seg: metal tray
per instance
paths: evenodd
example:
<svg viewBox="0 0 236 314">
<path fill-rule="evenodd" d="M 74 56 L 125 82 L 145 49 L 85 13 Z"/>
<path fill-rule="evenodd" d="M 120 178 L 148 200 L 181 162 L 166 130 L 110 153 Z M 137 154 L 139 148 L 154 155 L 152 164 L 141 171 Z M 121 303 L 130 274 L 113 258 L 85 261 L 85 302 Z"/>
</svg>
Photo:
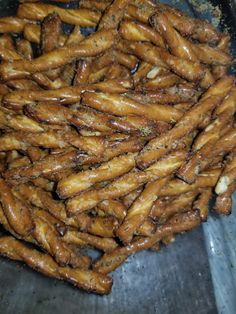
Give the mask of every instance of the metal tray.
<svg viewBox="0 0 236 314">
<path fill-rule="evenodd" d="M 113 292 L 108 296 L 102 297 L 86 293 L 72 287 L 68 284 L 47 278 L 18 263 L 0 257 L 0 313 L 10 314 L 14 313 L 21 314 L 49 314 L 53 313 L 62 314 L 109 314 L 131 313 L 150 314 L 154 313 L 161 314 L 211 314 L 215 313 L 230 314 L 236 314 L 236 196 L 233 203 L 235 209 L 230 217 L 218 217 L 212 213 L 207 223 L 190 233 L 178 237 L 175 243 L 164 249 L 159 253 L 149 252 L 141 252 L 132 257 L 112 275 L 114 279 Z M 199 1 L 200 6 L 196 4 L 196 0 L 184 1 L 174 0 L 161 2 L 172 4 L 197 17 L 211 19 L 216 22 L 215 10 L 211 11 L 211 5 L 218 5 L 222 13 L 222 18 L 218 28 L 227 28 L 232 36 L 232 51 L 236 56 L 236 0 L 228 1 Z M 19 1 L 11 0 L 0 0 L 0 16 L 14 14 Z M 207 11 L 201 12 L 205 4 L 209 4 Z"/>
</svg>

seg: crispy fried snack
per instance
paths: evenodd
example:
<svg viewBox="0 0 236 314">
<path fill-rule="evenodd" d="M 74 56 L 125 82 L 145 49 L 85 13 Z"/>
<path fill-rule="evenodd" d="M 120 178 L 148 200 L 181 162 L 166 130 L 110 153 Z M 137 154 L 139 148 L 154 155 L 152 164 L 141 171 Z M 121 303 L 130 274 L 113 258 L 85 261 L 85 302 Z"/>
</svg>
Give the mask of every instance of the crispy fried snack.
<svg viewBox="0 0 236 314">
<path fill-rule="evenodd" d="M 125 13 L 126 8 L 131 2 L 131 0 L 114 0 L 106 9 L 98 25 L 98 29 L 117 29 Z"/>
<path fill-rule="evenodd" d="M 222 156 L 222 158 L 228 153 L 230 153 L 236 146 L 236 129 L 232 128 L 217 141 L 213 140 L 210 141 L 206 144 L 192 156 L 190 160 L 184 165 L 181 168 L 178 172 L 178 177 L 179 177 L 186 182 L 190 184 L 195 182 L 197 175 L 207 168 L 213 160 L 215 156 Z"/>
<path fill-rule="evenodd" d="M 16 17 L 0 18 L 0 81 L 0 225 L 14 237 L 0 237 L 0 254 L 23 262 L 49 276 L 71 282 L 76 286 L 100 294 L 110 293 L 112 281 L 106 274 L 116 269 L 131 255 L 139 251 L 149 249 L 157 251 L 173 242 L 177 234 L 188 231 L 207 220 L 209 213 L 209 203 L 214 202 L 213 207 L 217 213 L 227 215 L 231 213 L 232 197 L 236 187 L 236 131 L 235 126 L 236 96 L 235 77 L 227 74 L 232 61 L 229 35 L 218 31 L 208 22 L 191 17 L 171 6 L 149 0 L 80 0 L 78 9 L 68 0 L 52 0 L 50 5 L 38 0 L 21 0 Z M 104 254 L 96 261 L 80 252 L 87 246 Z M 20 241 L 27 242 L 41 249 L 44 253 L 28 247 Z M 84 26 L 88 28 L 90 35 L 84 36 Z M 56 2 L 67 4 L 61 7 Z"/>
<path fill-rule="evenodd" d="M 37 21 L 41 21 L 47 16 L 52 13 L 57 13 L 60 17 L 63 22 L 68 23 L 74 25 L 85 26 L 96 26 L 96 25 L 100 18 L 100 14 L 99 12 L 83 9 L 63 9 L 57 6 L 40 3 L 25 3 L 18 6 L 17 16 L 20 18 L 26 18 L 30 20 Z"/>
<path fill-rule="evenodd" d="M 103 30 L 91 35 L 86 39 L 81 42 L 81 44 L 77 45 L 73 44 L 68 47 L 63 47 L 56 49 L 37 58 L 32 61 L 21 61 L 23 60 L 16 61 L 10 64 L 9 63 L 1 64 L 0 67 L 0 75 L 2 79 L 7 80 L 14 78 L 23 78 L 31 75 L 38 72 L 42 72 L 48 70 L 48 68 L 53 69 L 57 68 L 71 62 L 77 58 L 82 57 L 90 57 L 95 56 L 110 48 L 114 42 L 114 38 L 117 32 L 114 30 Z"/>
<path fill-rule="evenodd" d="M 33 231 L 35 227 L 34 221 L 33 220 L 31 216 L 29 208 L 26 206 L 19 200 L 14 197 L 10 188 L 6 182 L 2 179 L 0 179 L 0 202 L 5 216 L 9 224 L 14 231 L 14 232 L 20 236 L 26 236 L 30 235 Z"/>
<path fill-rule="evenodd" d="M 215 188 L 215 191 L 218 196 L 217 195 L 216 203 L 214 208 L 217 213 L 225 214 L 226 215 L 230 214 L 232 206 L 232 195 L 235 190 L 236 184 L 236 155 L 234 151 L 229 157 L 228 159 L 228 163 L 227 163 L 223 172 Z"/>
<path fill-rule="evenodd" d="M 165 154 L 174 148 L 178 142 L 178 140 L 195 129 L 201 122 L 207 113 L 212 111 L 220 102 L 222 98 L 219 96 L 211 96 L 202 100 L 195 106 L 185 113 L 183 117 L 171 130 L 159 137 L 150 141 L 141 154 L 138 160 L 139 167 L 145 167 Z"/>
<path fill-rule="evenodd" d="M 116 198 L 124 196 L 131 192 L 135 190 L 149 181 L 152 181 L 169 175 L 180 167 L 186 157 L 186 153 L 182 151 L 180 152 L 177 151 L 172 154 L 168 155 L 149 168 L 145 171 L 137 171 L 131 172 L 122 176 L 103 188 L 99 189 L 94 189 L 86 191 L 82 193 L 76 197 L 69 199 L 67 203 L 67 211 L 71 214 L 73 214 L 86 211 L 94 207 L 104 199 Z"/>
<path fill-rule="evenodd" d="M 135 240 L 126 246 L 117 248 L 113 252 L 104 254 L 102 258 L 96 262 L 93 268 L 96 271 L 103 274 L 107 274 L 113 271 L 118 267 L 131 255 L 139 251 L 150 248 L 156 243 L 167 236 L 174 233 L 175 234 L 187 231 L 192 229 L 200 224 L 200 220 L 199 216 L 197 212 L 190 212 L 178 215 L 171 220 L 167 223 L 159 227 L 152 237 L 142 237 L 141 239 Z"/>
<path fill-rule="evenodd" d="M 128 97 L 118 95 L 99 93 L 85 92 L 83 95 L 83 104 L 93 108 L 99 110 L 99 109 L 107 113 L 112 114 L 119 116 L 135 115 L 142 116 L 146 117 L 147 119 L 157 121 L 174 122 L 180 119 L 182 115 L 181 111 L 173 109 L 172 107 L 156 104 L 155 105 L 149 104 L 144 105 L 128 98 Z"/>
<path fill-rule="evenodd" d="M 15 17 L 1 17 L 0 20 L 0 33 L 21 33 L 24 29 L 25 25 L 29 23 L 27 20 Z"/>
<path fill-rule="evenodd" d="M 135 201 L 130 208 L 121 226 L 118 228 L 117 233 L 118 237 L 125 243 L 131 242 L 133 235 L 137 229 L 141 226 L 145 219 L 148 217 L 153 204 L 158 197 L 159 192 L 162 188 L 168 181 L 171 178 L 167 177 L 166 178 L 160 179 L 148 184 L 147 185 L 144 190 L 141 194 Z"/>
<path fill-rule="evenodd" d="M 59 182 L 57 188 L 57 192 L 60 198 L 63 199 L 71 197 L 83 191 L 88 189 L 94 185 L 99 182 L 108 181 L 120 176 L 128 172 L 135 167 L 135 160 L 136 154 L 129 154 L 123 156 L 117 157 L 108 162 L 103 164 L 99 167 L 93 170 L 89 170 L 76 174 L 64 179 Z"/>
<path fill-rule="evenodd" d="M 24 262 L 33 268 L 47 276 L 58 279 L 65 280 L 80 288 L 100 294 L 105 294 L 109 293 L 111 289 L 112 281 L 109 277 L 97 273 L 93 271 L 76 269 L 72 269 L 68 267 L 61 267 L 48 255 L 44 253 L 41 253 L 35 249 L 31 249 L 12 237 L 0 237 L 0 254 L 5 256 L 11 259 Z"/>
</svg>

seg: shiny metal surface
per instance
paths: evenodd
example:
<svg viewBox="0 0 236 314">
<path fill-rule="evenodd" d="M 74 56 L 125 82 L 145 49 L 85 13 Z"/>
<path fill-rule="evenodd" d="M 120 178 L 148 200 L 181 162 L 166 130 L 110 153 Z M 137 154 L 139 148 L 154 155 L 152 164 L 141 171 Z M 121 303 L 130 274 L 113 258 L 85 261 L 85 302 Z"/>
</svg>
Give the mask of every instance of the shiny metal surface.
<svg viewBox="0 0 236 314">
<path fill-rule="evenodd" d="M 233 214 L 229 217 L 219 217 L 212 214 L 208 222 L 192 232 L 178 237 L 175 243 L 159 253 L 149 252 L 143 252 L 132 257 L 117 271 L 113 274 L 114 282 L 113 291 L 111 295 L 103 297 L 88 294 L 61 282 L 46 278 L 19 263 L 0 258 L 0 313 L 10 314 L 14 313 L 25 314 L 49 314 L 53 313 L 62 314 L 66 313 L 71 314 L 106 314 L 110 313 L 117 314 L 141 313 L 148 314 L 154 313 L 161 314 L 213 314 L 217 313 L 228 314 L 236 314 L 236 199 L 235 197 Z M 236 56 L 236 5 L 234 1 L 210 1 L 213 5 L 220 4 L 223 14 L 223 21 L 219 27 L 227 26 L 232 36 L 232 50 Z M 164 2 L 174 4 L 191 14 L 200 17 L 211 19 L 213 16 L 211 11 L 203 12 L 197 12 L 198 6 L 191 5 L 192 1 L 162 1 Z M 13 14 L 18 1 L 8 0 L 0 0 L 0 16 Z M 198 1 L 203 4 L 209 1 Z"/>
</svg>

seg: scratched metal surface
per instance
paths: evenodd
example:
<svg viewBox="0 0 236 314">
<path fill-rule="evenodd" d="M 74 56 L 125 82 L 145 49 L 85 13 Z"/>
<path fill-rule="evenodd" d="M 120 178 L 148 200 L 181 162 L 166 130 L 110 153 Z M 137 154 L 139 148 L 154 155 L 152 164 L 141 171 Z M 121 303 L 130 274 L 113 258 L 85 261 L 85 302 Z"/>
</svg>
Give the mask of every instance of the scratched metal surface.
<svg viewBox="0 0 236 314">
<path fill-rule="evenodd" d="M 236 314 L 236 201 L 235 197 L 234 204 L 235 212 L 229 217 L 218 217 L 212 214 L 207 223 L 190 233 L 179 236 L 174 244 L 164 249 L 160 253 L 142 252 L 132 257 L 117 271 L 113 274 L 114 284 L 112 294 L 104 297 L 92 295 L 78 290 L 65 283 L 46 278 L 19 263 L 0 258 L 0 313 L 10 314 L 14 313 L 21 314 L 49 314 L 53 313 L 62 314 L 66 313 L 71 314 L 75 313 L 88 314 L 128 314 L 135 313 L 150 314 L 154 313 L 161 314 L 213 314 L 217 313 Z M 232 1 L 214 1 L 210 1 L 214 5 L 220 4 L 223 16 L 220 28 L 227 26 L 232 36 L 232 51 L 236 56 L 236 3 Z M 198 7 L 191 5 L 192 1 L 176 1 L 162 1 L 173 4 L 195 16 L 211 19 L 213 15 L 211 11 L 202 13 L 198 12 Z M 13 14 L 17 5 L 17 1 L 0 0 L 0 16 Z M 198 1 L 203 5 L 207 1 Z"/>
</svg>

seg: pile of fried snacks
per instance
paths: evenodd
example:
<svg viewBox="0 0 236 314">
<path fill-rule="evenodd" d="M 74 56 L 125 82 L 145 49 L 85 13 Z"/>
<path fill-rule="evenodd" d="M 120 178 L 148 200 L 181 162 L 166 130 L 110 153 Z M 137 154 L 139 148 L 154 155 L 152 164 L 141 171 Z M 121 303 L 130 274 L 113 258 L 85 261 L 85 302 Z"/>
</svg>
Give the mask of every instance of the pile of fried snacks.
<svg viewBox="0 0 236 314">
<path fill-rule="evenodd" d="M 99 294 L 107 294 L 111 291 L 112 280 L 109 274 L 121 265 L 131 255 L 139 251 L 149 249 L 156 251 L 173 242 L 176 235 L 190 230 L 207 220 L 210 200 L 214 199 L 214 210 L 220 214 L 229 215 L 232 207 L 232 196 L 236 186 L 236 133 L 235 122 L 236 92 L 235 77 L 227 74 L 233 59 L 229 52 L 230 39 L 228 34 L 218 32 L 209 22 L 193 18 L 174 8 L 161 3 L 155 4 L 151 0 L 79 1 L 79 8 L 68 9 L 31 0 L 21 1 L 16 16 L 0 18 L 0 183 L 0 223 L 9 234 L 0 237 L 0 254 L 25 263 L 45 275 L 67 281 L 80 288 Z M 85 254 L 83 248 L 88 246 L 101 252 L 100 259 L 94 260 Z M 97 30 L 85 37 L 81 31 L 86 27 L 93 27 Z M 71 25 L 71 32 L 63 31 L 65 23 Z"/>
</svg>

